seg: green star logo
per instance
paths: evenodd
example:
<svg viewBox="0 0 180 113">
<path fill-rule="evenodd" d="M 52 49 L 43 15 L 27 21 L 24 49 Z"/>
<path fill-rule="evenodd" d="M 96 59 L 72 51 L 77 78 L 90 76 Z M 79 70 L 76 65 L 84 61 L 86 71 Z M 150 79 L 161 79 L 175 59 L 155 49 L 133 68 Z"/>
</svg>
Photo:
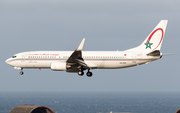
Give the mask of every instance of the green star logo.
<svg viewBox="0 0 180 113">
<path fill-rule="evenodd" d="M 146 49 L 149 48 L 151 49 L 151 45 L 154 44 L 149 42 L 149 40 L 147 43 L 143 43 L 146 45 Z"/>
</svg>

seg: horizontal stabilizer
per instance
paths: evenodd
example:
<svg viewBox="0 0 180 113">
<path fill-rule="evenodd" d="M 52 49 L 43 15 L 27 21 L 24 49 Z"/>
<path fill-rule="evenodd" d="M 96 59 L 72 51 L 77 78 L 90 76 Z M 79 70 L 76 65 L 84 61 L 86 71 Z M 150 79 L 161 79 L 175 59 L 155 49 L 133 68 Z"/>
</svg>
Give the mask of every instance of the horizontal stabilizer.
<svg viewBox="0 0 180 113">
<path fill-rule="evenodd" d="M 148 53 L 147 56 L 160 56 L 160 51 L 159 50 L 155 50 L 155 51 Z"/>
<path fill-rule="evenodd" d="M 165 53 L 167 54 L 163 54 L 163 56 L 174 55 L 176 54 L 173 53 Z"/>
</svg>

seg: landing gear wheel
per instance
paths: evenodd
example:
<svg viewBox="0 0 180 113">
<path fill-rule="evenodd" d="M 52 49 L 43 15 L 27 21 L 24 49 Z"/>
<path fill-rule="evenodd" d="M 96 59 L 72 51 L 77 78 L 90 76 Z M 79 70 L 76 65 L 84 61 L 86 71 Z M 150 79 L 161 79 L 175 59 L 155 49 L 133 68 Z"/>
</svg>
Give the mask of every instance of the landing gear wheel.
<svg viewBox="0 0 180 113">
<path fill-rule="evenodd" d="M 23 69 L 22 67 L 21 70 L 20 75 L 23 75 L 24 74 Z"/>
<path fill-rule="evenodd" d="M 89 72 L 89 71 L 85 74 L 89 77 L 93 76 L 92 75 L 92 72 Z"/>
<path fill-rule="evenodd" d="M 23 75 L 25 73 L 22 71 L 21 70 L 20 75 Z"/>
<path fill-rule="evenodd" d="M 79 71 L 78 74 L 78 75 L 83 76 L 84 74 L 84 72 L 83 71 Z"/>
</svg>

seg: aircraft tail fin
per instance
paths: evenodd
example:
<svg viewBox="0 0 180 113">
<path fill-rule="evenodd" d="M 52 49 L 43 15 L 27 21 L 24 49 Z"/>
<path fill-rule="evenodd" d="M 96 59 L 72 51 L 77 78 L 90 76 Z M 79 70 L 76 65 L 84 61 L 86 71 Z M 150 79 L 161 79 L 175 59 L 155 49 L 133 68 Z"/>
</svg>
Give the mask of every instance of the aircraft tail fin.
<svg viewBox="0 0 180 113">
<path fill-rule="evenodd" d="M 136 47 L 125 51 L 143 51 L 148 53 L 156 50 L 160 50 L 161 48 L 162 43 L 166 28 L 168 21 L 169 20 L 161 20 L 158 24 L 148 36 L 143 42 L 142 44 L 137 47 Z"/>
</svg>

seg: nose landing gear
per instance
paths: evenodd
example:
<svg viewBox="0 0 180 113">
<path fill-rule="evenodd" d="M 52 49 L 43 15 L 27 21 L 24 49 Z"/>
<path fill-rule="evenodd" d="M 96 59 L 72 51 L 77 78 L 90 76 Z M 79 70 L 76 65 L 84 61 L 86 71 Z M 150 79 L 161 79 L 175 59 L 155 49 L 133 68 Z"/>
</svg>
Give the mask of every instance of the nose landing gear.
<svg viewBox="0 0 180 113">
<path fill-rule="evenodd" d="M 23 75 L 24 74 L 23 69 L 24 68 L 21 68 L 20 75 Z"/>
</svg>

